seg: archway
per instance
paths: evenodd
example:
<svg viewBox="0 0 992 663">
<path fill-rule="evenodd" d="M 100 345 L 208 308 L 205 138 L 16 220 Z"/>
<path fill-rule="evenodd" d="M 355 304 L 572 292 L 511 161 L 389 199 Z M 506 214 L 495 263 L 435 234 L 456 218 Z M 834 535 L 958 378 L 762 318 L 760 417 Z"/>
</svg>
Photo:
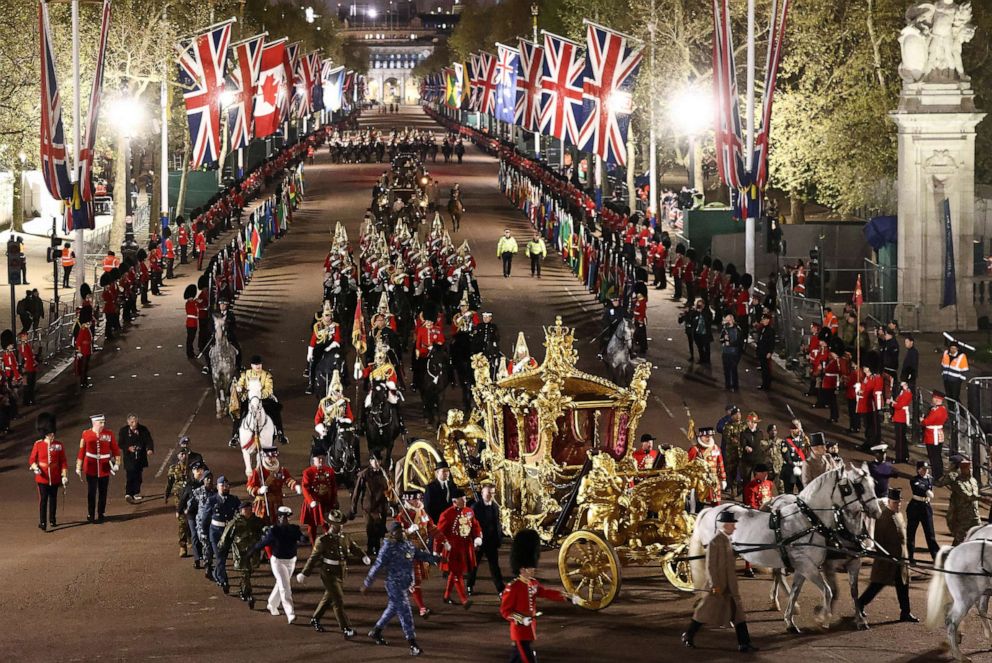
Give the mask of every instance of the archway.
<svg viewBox="0 0 992 663">
<path fill-rule="evenodd" d="M 383 82 L 382 98 L 384 103 L 396 103 L 401 102 L 401 96 L 402 88 L 400 83 L 397 78 L 391 76 Z"/>
</svg>

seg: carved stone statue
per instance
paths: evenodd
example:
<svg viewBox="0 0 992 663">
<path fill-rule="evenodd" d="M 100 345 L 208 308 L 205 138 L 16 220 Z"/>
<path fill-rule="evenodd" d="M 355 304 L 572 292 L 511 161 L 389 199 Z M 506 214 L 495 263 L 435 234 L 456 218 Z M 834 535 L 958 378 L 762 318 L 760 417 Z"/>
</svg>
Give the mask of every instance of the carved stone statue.
<svg viewBox="0 0 992 663">
<path fill-rule="evenodd" d="M 931 3 L 919 3 L 912 6 L 906 12 L 907 25 L 901 32 L 899 39 L 902 53 L 902 62 L 899 68 L 900 75 L 906 83 L 927 82 L 944 83 L 970 80 L 963 68 L 961 55 L 963 44 L 971 41 L 975 34 L 975 26 L 971 23 L 972 7 L 970 2 L 959 5 L 952 0 L 937 0 Z"/>
</svg>

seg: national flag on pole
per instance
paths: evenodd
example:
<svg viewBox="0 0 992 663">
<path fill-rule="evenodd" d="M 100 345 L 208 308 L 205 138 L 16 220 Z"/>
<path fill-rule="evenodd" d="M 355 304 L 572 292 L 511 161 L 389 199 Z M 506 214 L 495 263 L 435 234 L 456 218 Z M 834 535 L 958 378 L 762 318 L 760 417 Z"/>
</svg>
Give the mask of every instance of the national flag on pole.
<svg viewBox="0 0 992 663">
<path fill-rule="evenodd" d="M 856 308 L 860 309 L 863 304 L 863 296 L 861 276 L 862 275 L 858 274 L 854 293 L 854 303 Z"/>
<path fill-rule="evenodd" d="M 312 63 L 311 54 L 299 52 L 296 60 L 295 71 L 298 104 L 296 107 L 296 116 L 301 118 L 310 114 L 313 110 L 313 101 L 314 73 L 312 70 Z"/>
<path fill-rule="evenodd" d="M 323 86 L 324 104 L 325 108 L 334 112 L 339 111 L 342 106 L 342 93 L 343 81 L 345 70 L 343 66 L 334 67 L 332 61 L 329 59 L 324 61 Z"/>
<path fill-rule="evenodd" d="M 311 112 L 317 112 L 324 109 L 323 98 L 323 90 L 322 63 L 319 51 L 315 51 L 310 54 L 310 71 L 312 79 L 311 94 Z"/>
<path fill-rule="evenodd" d="M 578 145 L 579 129 L 584 121 L 583 94 L 583 85 L 586 69 L 585 58 L 580 45 L 565 38 L 545 32 L 544 42 L 539 109 L 539 128 L 543 134 L 556 137 L 573 145 Z"/>
<path fill-rule="evenodd" d="M 538 113 L 544 48 L 525 39 L 518 39 L 519 53 L 516 83 L 516 93 L 514 117 L 514 122 L 526 130 L 535 133 L 538 129 Z"/>
<path fill-rule="evenodd" d="M 367 350 L 367 340 L 365 328 L 364 309 L 362 302 L 362 296 L 359 292 L 353 322 L 352 339 L 352 343 L 360 360 Z"/>
<path fill-rule="evenodd" d="M 226 70 L 227 53 L 233 18 L 192 39 L 177 44 L 179 71 L 179 82 L 185 88 L 184 97 L 192 146 L 190 169 L 195 170 L 204 165 L 212 165 L 218 160 L 220 149 L 220 127 L 221 95 L 225 88 L 224 81 Z"/>
<path fill-rule="evenodd" d="M 468 104 L 469 110 L 478 112 L 480 107 L 480 90 L 479 81 L 481 65 L 480 55 L 477 53 L 470 54 L 467 66 L 469 86 L 469 99 Z"/>
<path fill-rule="evenodd" d="M 479 112 L 495 116 L 498 78 L 498 57 L 482 50 L 479 55 L 480 66 L 478 83 L 479 91 Z"/>
<path fill-rule="evenodd" d="M 519 52 L 516 48 L 497 43 L 498 55 L 496 67 L 497 82 L 495 115 L 496 119 L 510 124 L 514 122 L 516 99 L 517 75 Z"/>
<path fill-rule="evenodd" d="M 261 34 L 237 43 L 232 47 L 236 61 L 231 76 L 235 96 L 235 100 L 228 112 L 228 124 L 230 128 L 230 150 L 236 150 L 247 146 L 255 135 L 254 126 L 256 96 L 262 64 L 265 34 Z"/>
<path fill-rule="evenodd" d="M 342 87 L 342 107 L 349 112 L 353 105 L 354 99 L 354 80 L 355 72 L 352 70 L 346 70 L 343 80 Z"/>
<path fill-rule="evenodd" d="M 456 109 L 461 108 L 462 100 L 464 97 L 464 66 L 460 63 L 453 63 L 451 69 L 451 76 L 452 88 L 448 103 L 451 108 Z"/>
<path fill-rule="evenodd" d="M 290 72 L 288 76 L 291 91 L 290 106 L 290 117 L 301 117 L 305 114 L 303 109 L 306 104 L 306 94 L 302 68 L 303 68 L 300 43 L 287 44 L 286 48 L 287 58 L 289 62 Z"/>
<path fill-rule="evenodd" d="M 583 100 L 585 120 L 580 129 L 578 144 L 581 150 L 593 152 L 609 163 L 622 166 L 626 163 L 627 149 L 626 142 L 632 108 L 632 92 L 642 58 L 643 45 L 636 39 L 593 23 L 586 20 L 587 36 L 586 53 L 587 71 L 583 87 Z"/>
<path fill-rule="evenodd" d="M 107 44 L 111 12 L 110 0 L 104 0 L 102 12 L 101 28 L 94 77 L 92 84 L 90 101 L 85 128 L 85 138 L 81 141 L 80 162 L 77 166 L 78 170 L 77 180 L 80 195 L 83 201 L 92 201 L 94 190 L 92 182 L 92 173 L 97 125 L 101 103 Z M 94 227 L 92 222 L 88 227 Z"/>
<path fill-rule="evenodd" d="M 278 129 L 288 109 L 290 94 L 287 84 L 285 60 L 286 56 L 286 37 L 277 41 L 264 44 L 261 57 L 260 70 L 254 104 L 254 136 L 261 138 L 274 134 Z"/>
<path fill-rule="evenodd" d="M 56 199 L 68 199 L 73 193 L 69 172 L 69 165 L 66 147 L 60 97 L 56 76 L 56 67 L 52 47 L 47 2 L 39 1 L 39 22 L 41 70 L 41 112 L 40 135 L 40 155 L 44 180 L 50 195 Z"/>
</svg>

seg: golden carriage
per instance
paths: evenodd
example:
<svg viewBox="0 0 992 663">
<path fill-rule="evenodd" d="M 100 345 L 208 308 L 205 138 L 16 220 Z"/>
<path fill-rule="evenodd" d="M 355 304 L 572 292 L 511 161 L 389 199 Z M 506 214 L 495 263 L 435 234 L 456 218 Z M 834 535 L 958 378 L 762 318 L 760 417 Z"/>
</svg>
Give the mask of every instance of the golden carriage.
<svg viewBox="0 0 992 663">
<path fill-rule="evenodd" d="M 404 488 L 422 488 L 433 478 L 436 464 L 443 455 L 451 467 L 453 481 L 471 494 L 485 481 L 494 484 L 504 532 L 511 534 L 527 527 L 537 530 L 546 545 L 559 548 L 558 567 L 564 589 L 579 596 L 582 607 L 601 610 L 614 600 L 620 588 L 623 566 L 660 563 L 668 580 L 679 590 L 692 590 L 689 564 L 681 560 L 695 521 L 685 508 L 691 490 L 706 491 L 713 478 L 704 462 L 689 460 L 684 449 L 665 450 L 665 468 L 639 471 L 633 458 L 633 439 L 648 398 L 647 381 L 652 367 L 647 363 L 638 365 L 629 387 L 623 389 L 609 381 L 577 370 L 573 331 L 556 319 L 555 325 L 545 329 L 546 360 L 538 367 L 492 381 L 488 362 L 480 354 L 473 357 L 476 409 L 466 423 L 460 410 L 449 410 L 447 422 L 440 427 L 436 444 L 421 440 L 412 444 L 398 470 Z"/>
</svg>

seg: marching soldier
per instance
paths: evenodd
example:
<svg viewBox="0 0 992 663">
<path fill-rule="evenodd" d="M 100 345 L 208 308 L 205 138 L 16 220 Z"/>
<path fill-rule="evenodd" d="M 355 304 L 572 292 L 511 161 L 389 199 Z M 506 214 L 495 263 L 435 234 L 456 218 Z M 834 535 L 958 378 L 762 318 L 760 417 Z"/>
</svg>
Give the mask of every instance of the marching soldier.
<svg viewBox="0 0 992 663">
<path fill-rule="evenodd" d="M 58 489 L 60 485 L 64 488 L 68 485 L 67 462 L 63 444 L 55 439 L 56 429 L 56 420 L 54 415 L 44 412 L 38 415 L 36 422 L 36 430 L 42 437 L 34 443 L 29 459 L 29 467 L 35 475 L 35 480 L 39 495 L 39 528 L 46 532 L 47 526 L 56 527 Z"/>
<path fill-rule="evenodd" d="M 343 584 L 347 571 L 347 564 L 349 557 L 360 558 L 365 565 L 369 565 L 371 560 L 351 538 L 342 532 L 342 526 L 345 519 L 341 511 L 335 508 L 326 512 L 327 531 L 315 539 L 311 555 L 296 578 L 301 585 L 318 564 L 324 593 L 313 614 L 309 624 L 319 633 L 325 630 L 320 621 L 327 608 L 331 607 L 340 629 L 346 639 L 352 638 L 355 633 L 345 612 Z"/>
<path fill-rule="evenodd" d="M 305 526 L 312 544 L 316 543 L 317 535 L 317 529 L 323 525 L 326 519 L 326 515 L 337 508 L 338 504 L 337 495 L 337 485 L 333 468 L 325 466 L 325 458 L 323 454 L 314 454 L 311 459 L 312 463 L 302 474 L 301 481 L 303 500 L 303 506 L 301 510 L 301 524 Z"/>
<path fill-rule="evenodd" d="M 76 463 L 76 474 L 82 480 L 85 473 L 87 488 L 88 523 L 104 522 L 109 481 L 110 477 L 116 473 L 122 464 L 121 451 L 112 432 L 105 429 L 105 417 L 101 413 L 90 416 L 92 427 L 82 432 Z"/>
<path fill-rule="evenodd" d="M 274 580 L 274 584 L 266 605 L 271 615 L 278 616 L 280 604 L 290 626 L 296 619 L 291 583 L 291 578 L 297 559 L 297 546 L 302 533 L 298 526 L 289 523 L 289 518 L 292 514 L 292 508 L 280 505 L 277 510 L 277 518 L 275 524 L 266 528 L 262 539 L 252 547 L 251 554 L 256 555 L 264 548 L 268 547 L 271 551 L 269 560 Z"/>
<path fill-rule="evenodd" d="M 284 433 L 282 418 L 281 414 L 282 406 L 275 397 L 274 390 L 274 383 L 271 373 L 263 367 L 262 357 L 254 354 L 249 360 L 250 368 L 242 372 L 234 386 L 237 398 L 231 398 L 231 411 L 235 418 L 232 431 L 232 439 L 237 439 L 240 422 L 240 413 L 246 410 L 249 383 L 253 380 L 259 380 L 261 387 L 261 397 L 264 410 L 272 420 L 282 444 L 287 444 L 288 440 Z"/>
<path fill-rule="evenodd" d="M 946 517 L 947 526 L 953 537 L 952 545 L 957 545 L 965 540 L 969 530 L 973 527 L 982 524 L 979 512 L 980 496 L 977 482 L 972 475 L 970 459 L 966 456 L 952 457 L 952 469 L 937 480 L 936 485 L 949 488 L 950 495 Z"/>
<path fill-rule="evenodd" d="M 238 497 L 230 494 L 230 484 L 225 476 L 221 475 L 217 480 L 217 491 L 212 500 L 209 514 L 208 541 L 214 562 L 212 578 L 222 589 L 226 595 L 229 590 L 229 585 L 224 556 L 220 554 L 220 541 L 227 526 L 240 511 L 241 501 Z"/>
<path fill-rule="evenodd" d="M 197 289 L 195 285 L 191 284 L 186 286 L 184 293 L 185 304 L 186 354 L 187 358 L 193 359 L 196 354 L 194 350 L 198 327 L 198 322 L 199 318 L 197 304 Z"/>
<path fill-rule="evenodd" d="M 537 368 L 539 363 L 530 354 L 523 331 L 520 331 L 515 344 L 513 359 L 508 363 L 507 370 L 509 375 Z"/>
<path fill-rule="evenodd" d="M 936 540 L 933 519 L 933 511 L 931 503 L 934 497 L 933 486 L 933 480 L 930 474 L 928 461 L 921 460 L 916 462 L 916 475 L 910 479 L 910 485 L 912 497 L 906 511 L 907 519 L 907 542 L 910 565 L 914 563 L 917 528 L 922 525 L 925 539 L 930 555 L 935 561 L 939 546 Z"/>
<path fill-rule="evenodd" d="M 751 642 L 746 621 L 746 616 L 737 584 L 735 569 L 735 558 L 730 538 L 736 529 L 736 516 L 731 510 L 724 510 L 717 515 L 718 529 L 706 549 L 706 580 L 703 592 L 696 604 L 693 616 L 688 629 L 682 635 L 682 642 L 686 647 L 695 648 L 694 638 L 704 624 L 723 626 L 731 622 L 736 630 L 739 652 L 750 652 L 758 650 Z"/>
<path fill-rule="evenodd" d="M 436 533 L 436 527 L 434 522 L 424 509 L 421 492 L 416 490 L 408 490 L 402 494 L 402 505 L 395 520 L 403 525 L 408 539 L 417 549 L 429 552 L 428 543 Z M 431 610 L 426 607 L 423 597 L 422 586 L 423 581 L 427 579 L 429 571 L 429 563 L 417 560 L 414 564 L 414 581 L 410 588 L 410 592 L 422 618 L 426 618 L 431 614 Z"/>
<path fill-rule="evenodd" d="M 369 459 L 369 465 L 358 473 L 352 495 L 351 508 L 349 520 L 354 518 L 360 505 L 365 513 L 367 541 L 367 553 L 370 558 L 377 556 L 383 537 L 386 532 L 386 521 L 389 516 L 389 500 L 387 496 L 390 489 L 388 477 L 381 466 L 377 453 L 371 453 Z"/>
<path fill-rule="evenodd" d="M 266 448 L 261 450 L 262 456 L 261 468 L 256 467 L 248 478 L 247 485 L 248 494 L 254 498 L 254 507 L 256 515 L 270 522 L 275 522 L 279 509 L 283 504 L 283 487 L 289 488 L 298 495 L 302 495 L 302 488 L 285 468 L 280 465 L 278 448 Z"/>
<path fill-rule="evenodd" d="M 213 474 L 208 470 L 203 475 L 201 485 L 194 489 L 191 497 L 187 504 L 187 515 L 191 515 L 194 520 L 194 530 L 193 534 L 199 542 L 203 558 L 204 576 L 208 579 L 212 579 L 214 558 L 213 549 L 209 538 L 210 516 L 212 512 L 214 499 L 218 491 L 215 483 Z"/>
<path fill-rule="evenodd" d="M 188 448 L 182 446 L 177 453 L 177 461 L 169 467 L 164 499 L 167 503 L 169 499 L 174 493 L 178 506 L 179 498 L 183 493 L 190 479 L 190 472 L 188 464 L 189 452 Z M 184 558 L 188 556 L 188 549 L 190 542 L 190 533 L 184 513 L 177 509 L 178 530 L 180 557 Z"/>
<path fill-rule="evenodd" d="M 221 564 L 226 564 L 227 556 L 233 548 L 234 554 L 234 568 L 241 573 L 239 598 L 248 603 L 250 611 L 254 609 L 255 601 L 253 594 L 251 580 L 252 573 L 258 562 L 258 554 L 252 552 L 256 544 L 261 540 L 266 522 L 254 514 L 252 501 L 244 501 L 239 504 L 239 513 L 226 526 L 219 540 L 219 558 Z"/>
<path fill-rule="evenodd" d="M 510 625 L 510 637 L 514 647 L 510 659 L 511 663 L 535 663 L 536 655 L 533 649 L 533 643 L 536 638 L 537 598 L 560 602 L 570 601 L 574 604 L 578 603 L 578 596 L 570 597 L 560 591 L 546 588 L 535 578 L 540 556 L 541 541 L 537 532 L 530 529 L 523 529 L 515 535 L 512 542 L 510 557 L 511 569 L 516 578 L 507 585 L 501 597 L 500 614 Z"/>
<path fill-rule="evenodd" d="M 438 520 L 435 541 L 435 550 L 443 553 L 442 570 L 449 572 L 443 598 L 446 603 L 453 603 L 450 595 L 453 588 L 457 593 L 462 605 L 467 610 L 472 606 L 466 592 L 464 577 L 476 564 L 476 549 L 482 545 L 482 532 L 474 511 L 466 506 L 465 494 L 457 487 L 452 497 L 452 505 L 441 514 Z"/>
<path fill-rule="evenodd" d="M 184 488 L 177 501 L 177 512 L 186 523 L 189 539 L 192 546 L 194 562 L 193 563 L 194 569 L 201 569 L 201 561 L 204 555 L 203 547 L 197 532 L 196 517 L 197 507 L 194 496 L 195 491 L 202 486 L 203 482 L 209 471 L 206 465 L 201 461 L 190 464 L 191 474 Z"/>
</svg>

